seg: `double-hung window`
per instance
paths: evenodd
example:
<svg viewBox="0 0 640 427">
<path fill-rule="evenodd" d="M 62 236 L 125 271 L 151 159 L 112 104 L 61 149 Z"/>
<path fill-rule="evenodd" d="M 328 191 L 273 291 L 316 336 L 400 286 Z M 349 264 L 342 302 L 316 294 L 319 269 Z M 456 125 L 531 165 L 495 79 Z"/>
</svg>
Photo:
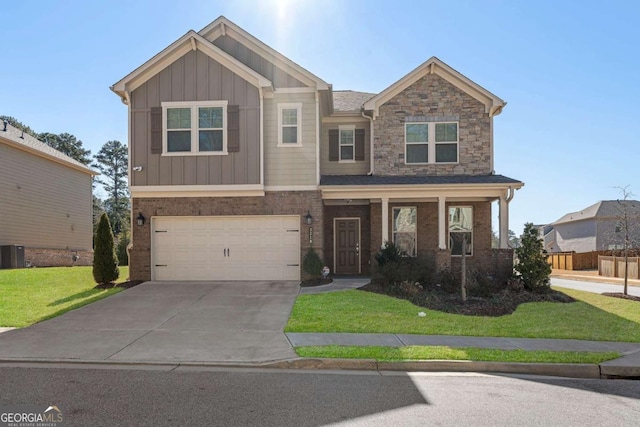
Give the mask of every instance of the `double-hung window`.
<svg viewBox="0 0 640 427">
<path fill-rule="evenodd" d="M 205 102 L 168 102 L 162 103 L 163 111 L 163 155 L 206 155 L 227 154 L 227 131 L 226 120 L 227 101 L 207 101 Z"/>
<path fill-rule="evenodd" d="M 472 207 L 453 206 L 449 208 L 449 246 L 452 255 L 461 256 L 462 252 L 463 240 L 466 248 L 466 255 L 472 255 L 473 251 L 473 211 Z"/>
<path fill-rule="evenodd" d="M 395 207 L 393 210 L 393 243 L 408 256 L 416 257 L 417 253 L 417 207 Z"/>
<path fill-rule="evenodd" d="M 278 147 L 298 147 L 302 145 L 302 125 L 301 121 L 302 103 L 289 103 L 285 104 L 278 104 Z"/>
<path fill-rule="evenodd" d="M 407 122 L 405 125 L 405 164 L 427 164 L 450 163 L 458 163 L 458 122 Z"/>
<path fill-rule="evenodd" d="M 355 146 L 355 126 L 339 126 L 339 162 L 354 162 L 355 160 L 354 154 Z"/>
</svg>

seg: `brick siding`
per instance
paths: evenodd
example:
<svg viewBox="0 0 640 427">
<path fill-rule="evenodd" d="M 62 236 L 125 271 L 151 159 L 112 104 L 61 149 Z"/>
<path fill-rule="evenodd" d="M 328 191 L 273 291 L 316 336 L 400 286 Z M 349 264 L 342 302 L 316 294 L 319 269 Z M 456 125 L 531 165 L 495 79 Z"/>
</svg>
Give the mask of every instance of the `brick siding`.
<svg viewBox="0 0 640 427">
<path fill-rule="evenodd" d="M 136 217 L 139 211 L 147 218 L 154 216 L 223 216 L 246 215 L 301 215 L 301 260 L 309 248 L 309 236 L 305 216 L 308 210 L 313 217 L 313 247 L 321 258 L 324 258 L 323 208 L 320 193 L 316 191 L 305 191 L 303 192 L 267 192 L 264 197 L 187 198 L 134 198 L 132 202 L 132 211 Z M 131 280 L 151 280 L 151 243 L 150 239 L 151 221 L 147 220 L 143 226 L 133 225 L 132 236 L 133 247 L 130 252 L 130 274 Z"/>
<path fill-rule="evenodd" d="M 93 251 L 77 251 L 65 249 L 52 249 L 30 248 L 25 248 L 25 260 L 31 267 L 48 267 L 71 266 L 90 266 L 93 262 Z M 74 255 L 75 255 L 79 258 L 74 261 Z"/>
</svg>

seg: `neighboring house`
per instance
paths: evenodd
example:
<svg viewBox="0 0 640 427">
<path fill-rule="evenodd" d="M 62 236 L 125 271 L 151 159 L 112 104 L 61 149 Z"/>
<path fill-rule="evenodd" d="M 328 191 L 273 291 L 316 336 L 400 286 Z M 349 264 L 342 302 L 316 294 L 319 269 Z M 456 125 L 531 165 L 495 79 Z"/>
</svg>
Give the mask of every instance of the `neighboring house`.
<svg viewBox="0 0 640 427">
<path fill-rule="evenodd" d="M 0 122 L 0 246 L 15 246 L 24 247 L 24 262 L 33 266 L 55 266 L 88 265 L 92 263 L 93 206 L 92 195 L 92 179 L 97 173 L 84 165 L 47 145 L 5 122 Z M 15 267 L 16 257 L 10 264 L 4 251 L 2 268 Z"/>
<path fill-rule="evenodd" d="M 548 252 L 554 252 L 553 248 L 555 248 L 555 237 L 554 228 L 552 224 L 548 224 L 546 225 L 535 225 L 536 229 L 538 229 L 538 233 L 539 237 L 543 242 L 543 248 Z"/>
<path fill-rule="evenodd" d="M 580 253 L 598 251 L 622 249 L 624 245 L 624 216 L 626 210 L 628 221 L 630 247 L 640 247 L 640 202 L 633 200 L 610 200 L 598 202 L 580 211 L 567 214 L 545 228 L 546 234 L 544 235 L 545 249 L 549 252 L 575 252 Z"/>
<path fill-rule="evenodd" d="M 332 86 L 258 40 L 222 16 L 198 32 L 190 31 L 111 87 L 129 108 L 131 214 L 143 225 L 133 226 L 130 256 L 131 280 L 235 280 L 300 279 L 302 259 L 310 246 L 315 249 L 334 274 L 369 274 L 377 251 L 385 241 L 393 241 L 411 256 L 419 255 L 431 258 L 437 267 L 455 267 L 459 262 L 461 237 L 469 239 L 467 266 L 490 269 L 499 261 L 511 268 L 508 247 L 508 203 L 523 183 L 494 173 L 493 118 L 501 112 L 506 102 L 433 57 L 379 94 L 332 90 Z M 491 250 L 491 204 L 499 200 L 501 252 Z"/>
</svg>

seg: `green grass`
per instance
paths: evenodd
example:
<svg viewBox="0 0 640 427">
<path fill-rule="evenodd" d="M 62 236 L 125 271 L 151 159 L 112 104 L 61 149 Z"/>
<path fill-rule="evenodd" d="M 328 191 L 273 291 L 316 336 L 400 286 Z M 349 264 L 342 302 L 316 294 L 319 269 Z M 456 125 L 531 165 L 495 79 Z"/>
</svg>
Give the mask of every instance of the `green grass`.
<svg viewBox="0 0 640 427">
<path fill-rule="evenodd" d="M 310 346 L 308 347 L 296 347 L 295 350 L 299 356 L 313 358 L 373 359 L 379 361 L 448 360 L 481 361 L 519 362 L 526 363 L 564 363 L 597 364 L 620 357 L 619 353 L 611 352 L 596 353 L 592 352 L 565 352 L 543 351 L 508 350 L 469 348 L 454 348 L 439 346 L 423 346 L 389 347 L 374 346 L 368 347 L 346 346 Z"/>
<path fill-rule="evenodd" d="M 65 312 L 96 301 L 121 291 L 121 288 L 103 290 L 93 289 L 96 285 L 92 276 L 92 267 L 71 267 L 37 268 L 6 270 L 0 270 L 0 327 L 24 327 L 59 315 Z M 120 267 L 120 281 L 126 280 L 128 273 L 128 267 Z"/>
<path fill-rule="evenodd" d="M 414 305 L 407 301 L 373 293 L 353 290 L 312 295 L 301 295 L 297 298 L 285 332 L 399 333 L 439 335 L 575 339 L 603 341 L 640 342 L 640 306 L 638 302 L 574 290 L 557 288 L 580 301 L 568 304 L 547 302 L 541 302 L 522 304 L 513 314 L 497 317 L 467 316 L 433 311 Z M 419 317 L 417 313 L 424 310 L 426 317 Z"/>
</svg>

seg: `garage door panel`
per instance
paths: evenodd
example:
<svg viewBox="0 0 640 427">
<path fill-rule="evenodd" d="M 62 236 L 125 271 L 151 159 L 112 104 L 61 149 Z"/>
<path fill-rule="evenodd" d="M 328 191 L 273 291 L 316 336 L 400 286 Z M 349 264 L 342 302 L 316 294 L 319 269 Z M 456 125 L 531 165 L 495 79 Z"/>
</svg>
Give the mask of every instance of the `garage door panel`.
<svg viewBox="0 0 640 427">
<path fill-rule="evenodd" d="M 296 216 L 257 216 L 255 217 L 158 217 L 152 218 L 153 231 L 164 231 L 152 233 L 152 262 L 153 276 L 155 280 L 300 280 L 300 218 Z"/>
</svg>

